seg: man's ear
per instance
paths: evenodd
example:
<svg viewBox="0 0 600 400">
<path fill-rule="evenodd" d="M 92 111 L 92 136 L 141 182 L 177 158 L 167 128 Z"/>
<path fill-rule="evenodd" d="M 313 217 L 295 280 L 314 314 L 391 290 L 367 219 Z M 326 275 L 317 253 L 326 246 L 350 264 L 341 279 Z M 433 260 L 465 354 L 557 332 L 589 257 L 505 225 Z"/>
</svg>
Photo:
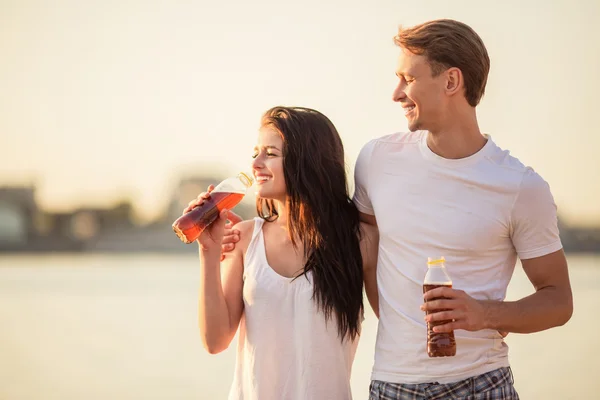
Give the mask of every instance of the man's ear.
<svg viewBox="0 0 600 400">
<path fill-rule="evenodd" d="M 446 76 L 446 86 L 445 90 L 448 95 L 453 95 L 457 93 L 462 93 L 463 88 L 464 86 L 464 82 L 463 75 L 460 69 L 455 67 L 451 67 L 445 72 Z"/>
</svg>

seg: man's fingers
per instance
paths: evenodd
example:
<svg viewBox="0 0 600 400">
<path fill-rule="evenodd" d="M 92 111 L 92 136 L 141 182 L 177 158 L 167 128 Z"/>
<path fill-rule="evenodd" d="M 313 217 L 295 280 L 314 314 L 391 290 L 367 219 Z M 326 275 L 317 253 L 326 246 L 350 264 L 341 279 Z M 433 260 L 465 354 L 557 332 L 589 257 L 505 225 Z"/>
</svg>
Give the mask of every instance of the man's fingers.
<svg viewBox="0 0 600 400">
<path fill-rule="evenodd" d="M 222 251 L 226 252 L 231 251 L 234 249 L 234 245 L 231 243 L 226 243 L 222 244 Z"/>
<path fill-rule="evenodd" d="M 422 304 L 420 308 L 423 311 L 433 311 L 445 309 L 453 309 L 457 307 L 457 302 L 453 300 L 445 299 L 439 299 L 437 300 L 431 300 L 427 302 Z"/>
<path fill-rule="evenodd" d="M 423 296 L 425 301 L 437 298 L 454 298 L 459 296 L 462 291 L 455 290 L 449 287 L 439 287 L 425 292 Z"/>
<path fill-rule="evenodd" d="M 225 234 L 223 238 L 223 244 L 227 244 L 229 243 L 233 244 L 238 242 L 239 240 L 239 235 L 235 234 Z"/>
<path fill-rule="evenodd" d="M 234 224 L 228 220 L 225 225 L 225 235 L 231 235 L 235 234 L 239 235 L 239 230 L 237 229 L 233 229 Z M 230 210 L 229 214 L 231 215 L 232 213 Z"/>
<path fill-rule="evenodd" d="M 224 236 L 231 237 L 231 238 L 236 237 L 236 239 L 232 241 L 236 243 L 239 239 L 240 231 L 236 229 L 232 229 L 227 227 L 227 223 L 225 226 Z"/>
<path fill-rule="evenodd" d="M 431 313 L 425 316 L 425 320 L 429 322 L 440 321 L 444 321 L 456 319 L 458 317 L 455 312 L 451 311 L 441 311 L 439 312 Z"/>
<path fill-rule="evenodd" d="M 433 331 L 436 333 L 445 333 L 453 331 L 459 329 L 465 329 L 464 324 L 459 322 L 451 322 L 433 327 Z"/>
</svg>

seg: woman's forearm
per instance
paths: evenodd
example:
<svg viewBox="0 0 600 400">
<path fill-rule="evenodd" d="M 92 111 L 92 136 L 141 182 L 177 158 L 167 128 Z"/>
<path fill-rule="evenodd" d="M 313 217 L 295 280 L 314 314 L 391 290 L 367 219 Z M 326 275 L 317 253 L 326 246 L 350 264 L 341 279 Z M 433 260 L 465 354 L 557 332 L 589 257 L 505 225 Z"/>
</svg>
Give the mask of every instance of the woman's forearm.
<svg viewBox="0 0 600 400">
<path fill-rule="evenodd" d="M 210 354 L 218 353 L 226 349 L 231 341 L 235 333 L 231 327 L 229 311 L 223 291 L 221 279 L 220 262 L 220 249 L 206 250 L 200 248 L 200 262 L 201 266 L 200 275 L 199 300 L 199 324 L 201 336 L 204 346 Z"/>
</svg>

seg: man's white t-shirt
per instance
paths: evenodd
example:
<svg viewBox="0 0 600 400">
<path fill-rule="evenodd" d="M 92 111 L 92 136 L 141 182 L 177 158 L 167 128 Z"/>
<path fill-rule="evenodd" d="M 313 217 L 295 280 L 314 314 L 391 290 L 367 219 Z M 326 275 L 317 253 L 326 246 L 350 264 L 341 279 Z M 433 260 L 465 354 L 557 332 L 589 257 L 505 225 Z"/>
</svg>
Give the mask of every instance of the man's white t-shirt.
<svg viewBox="0 0 600 400">
<path fill-rule="evenodd" d="M 356 164 L 354 201 L 360 211 L 376 217 L 380 235 L 377 275 L 380 314 L 372 379 L 396 383 L 454 382 L 508 366 L 508 348 L 500 334 L 494 330 L 469 331 L 455 330 L 457 352 L 455 357 L 429 358 L 426 349 L 426 324 L 420 306 L 423 302 L 422 284 L 427 268 L 427 257 L 444 256 L 454 288 L 462 290 L 475 299 L 503 301 L 518 257 L 523 260 L 550 254 L 562 248 L 557 225 L 556 207 L 548 185 L 539 175 L 496 145 L 489 137 L 484 147 L 474 155 L 461 159 L 445 159 L 432 152 L 426 144 L 427 132 L 419 131 L 391 135 L 370 141 L 361 151 Z"/>
</svg>

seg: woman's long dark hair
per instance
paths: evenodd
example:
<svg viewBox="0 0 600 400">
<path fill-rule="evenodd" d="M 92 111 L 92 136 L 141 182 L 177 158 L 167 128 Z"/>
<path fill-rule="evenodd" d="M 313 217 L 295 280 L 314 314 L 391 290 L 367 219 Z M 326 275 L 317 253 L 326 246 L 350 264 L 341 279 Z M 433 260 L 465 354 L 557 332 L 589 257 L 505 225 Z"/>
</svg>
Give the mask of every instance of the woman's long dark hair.
<svg viewBox="0 0 600 400">
<path fill-rule="evenodd" d="M 342 141 L 335 127 L 327 117 L 314 109 L 295 107 L 274 107 L 264 114 L 260 125 L 273 128 L 280 133 L 283 139 L 283 170 L 287 190 L 288 228 L 293 246 L 297 246 L 296 237 L 303 243 L 306 262 L 303 272 L 299 276 L 312 272 L 313 288 L 313 299 L 328 320 L 334 315 L 337 321 L 338 332 L 342 340 L 346 337 L 354 338 L 359 334 L 363 310 L 363 267 L 359 241 L 360 235 L 359 212 L 349 197 Z M 267 221 L 274 221 L 278 216 L 272 200 L 257 198 L 257 213 Z"/>
</svg>

